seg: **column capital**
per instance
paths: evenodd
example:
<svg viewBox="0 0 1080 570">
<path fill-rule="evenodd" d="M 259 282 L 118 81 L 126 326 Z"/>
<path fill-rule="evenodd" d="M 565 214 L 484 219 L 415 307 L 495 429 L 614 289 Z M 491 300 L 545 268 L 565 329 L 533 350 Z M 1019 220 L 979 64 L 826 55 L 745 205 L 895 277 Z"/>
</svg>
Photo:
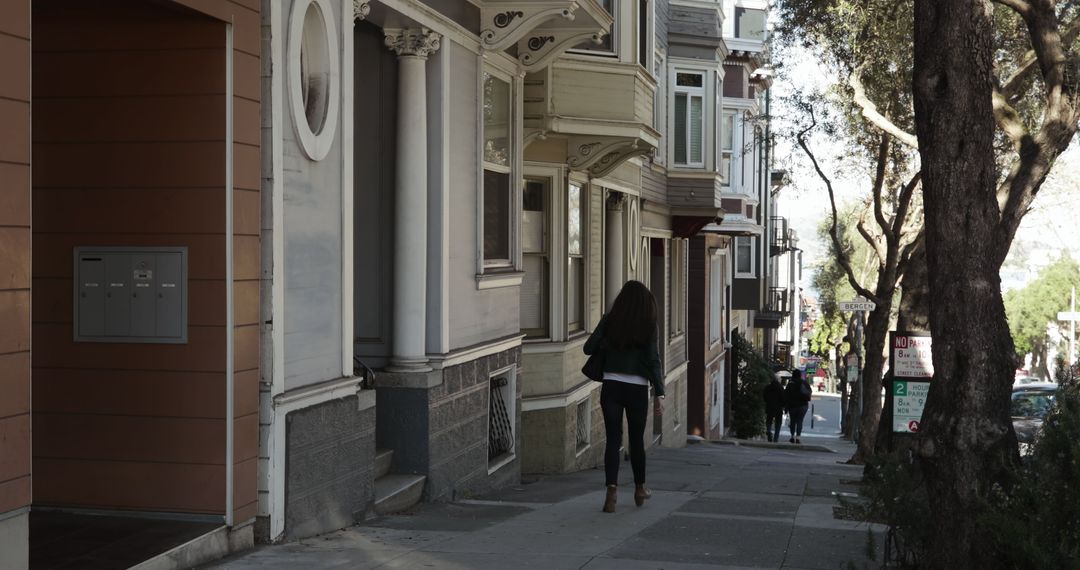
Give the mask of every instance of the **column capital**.
<svg viewBox="0 0 1080 570">
<path fill-rule="evenodd" d="M 608 190 L 606 201 L 606 206 L 609 211 L 621 211 L 626 201 L 626 194 L 624 193 L 612 190 Z"/>
<path fill-rule="evenodd" d="M 442 36 L 426 28 L 420 28 L 384 29 L 385 37 L 384 44 L 399 57 L 413 56 L 425 59 L 440 48 Z"/>
<path fill-rule="evenodd" d="M 354 20 L 365 20 L 371 11 L 370 0 L 353 0 L 352 2 L 353 6 Z"/>
</svg>

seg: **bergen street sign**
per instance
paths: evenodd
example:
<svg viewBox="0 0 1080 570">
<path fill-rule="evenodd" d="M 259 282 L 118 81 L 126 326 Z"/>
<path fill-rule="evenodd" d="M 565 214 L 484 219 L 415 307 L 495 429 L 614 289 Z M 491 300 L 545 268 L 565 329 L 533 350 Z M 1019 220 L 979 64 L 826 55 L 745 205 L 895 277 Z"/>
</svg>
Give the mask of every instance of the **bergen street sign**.
<svg viewBox="0 0 1080 570">
<path fill-rule="evenodd" d="M 862 311 L 872 311 L 876 308 L 876 304 L 870 301 L 860 299 L 855 300 L 839 302 L 838 305 L 839 310 L 847 312 Z"/>
</svg>

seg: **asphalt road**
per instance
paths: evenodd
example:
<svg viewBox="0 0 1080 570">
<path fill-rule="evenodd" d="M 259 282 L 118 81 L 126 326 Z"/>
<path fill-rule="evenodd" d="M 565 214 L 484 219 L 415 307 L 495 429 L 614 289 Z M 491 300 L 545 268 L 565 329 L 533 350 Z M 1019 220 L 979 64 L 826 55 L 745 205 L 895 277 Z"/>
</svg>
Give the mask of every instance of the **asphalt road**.
<svg viewBox="0 0 1080 570">
<path fill-rule="evenodd" d="M 811 410 L 807 412 L 802 431 L 804 437 L 816 437 L 820 436 L 835 437 L 840 433 L 840 421 L 841 415 L 840 398 L 838 394 L 822 393 L 815 393 L 811 402 Z M 781 441 L 786 441 L 789 433 L 788 422 L 789 417 L 785 416 L 784 425 L 781 430 Z"/>
</svg>

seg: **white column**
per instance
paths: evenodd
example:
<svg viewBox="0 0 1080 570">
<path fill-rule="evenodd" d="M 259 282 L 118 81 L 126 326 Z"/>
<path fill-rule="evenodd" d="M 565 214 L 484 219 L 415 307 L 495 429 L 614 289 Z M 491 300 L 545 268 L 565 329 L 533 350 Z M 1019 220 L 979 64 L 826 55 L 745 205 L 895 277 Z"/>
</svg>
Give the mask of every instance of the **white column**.
<svg viewBox="0 0 1080 570">
<path fill-rule="evenodd" d="M 605 268 L 606 279 L 605 284 L 605 302 L 606 310 L 610 310 L 613 303 L 626 280 L 624 269 L 625 262 L 624 257 L 625 247 L 624 238 L 623 205 L 626 201 L 624 193 L 609 191 L 606 204 Z"/>
<path fill-rule="evenodd" d="M 427 202 L 428 186 L 426 64 L 427 57 L 440 47 L 441 36 L 424 28 L 385 29 L 385 45 L 398 55 L 399 71 L 397 133 L 394 265 L 393 342 L 389 370 L 397 372 L 429 371 L 425 350 L 426 330 Z"/>
</svg>

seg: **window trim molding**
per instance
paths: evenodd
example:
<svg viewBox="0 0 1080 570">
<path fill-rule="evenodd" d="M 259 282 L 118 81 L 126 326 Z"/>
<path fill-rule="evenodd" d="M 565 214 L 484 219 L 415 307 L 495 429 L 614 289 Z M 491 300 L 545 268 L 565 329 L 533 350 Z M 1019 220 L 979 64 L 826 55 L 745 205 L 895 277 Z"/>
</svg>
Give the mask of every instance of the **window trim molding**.
<svg viewBox="0 0 1080 570">
<path fill-rule="evenodd" d="M 757 262 L 755 254 L 756 249 L 755 246 L 754 236 L 736 236 L 734 242 L 734 254 L 733 258 L 734 270 L 734 278 L 739 279 L 757 279 Z M 750 248 L 749 258 L 750 260 L 750 268 L 749 272 L 740 271 L 738 265 L 739 251 L 739 246 L 740 240 L 749 240 Z"/>
<path fill-rule="evenodd" d="M 715 124 L 717 115 L 720 110 L 711 104 L 715 99 L 723 103 L 722 93 L 716 93 L 716 78 L 719 78 L 721 90 L 724 73 L 717 65 L 680 57 L 668 56 L 666 60 L 667 83 L 666 90 L 667 104 L 666 108 L 667 122 L 665 134 L 667 157 L 667 166 L 673 171 L 716 171 L 718 167 L 714 158 L 716 142 Z M 677 80 L 677 73 L 698 74 L 702 76 L 702 86 L 699 91 L 702 98 L 702 158 L 700 163 L 679 164 L 675 161 L 674 140 L 675 95 L 678 89 Z"/>
<path fill-rule="evenodd" d="M 477 56 L 478 65 L 476 83 L 477 102 L 476 107 L 477 126 L 476 141 L 477 157 L 476 174 L 477 188 L 475 209 L 476 221 L 476 274 L 477 290 L 520 286 L 523 276 L 520 228 L 521 195 L 523 182 L 523 164 L 521 143 L 523 130 L 522 107 L 520 96 L 523 91 L 523 74 L 505 69 L 502 58 L 489 58 L 482 54 Z M 493 170 L 506 170 L 509 177 L 509 260 L 487 261 L 484 256 L 484 173 L 489 164 L 483 160 L 485 136 L 483 125 L 483 113 L 484 107 L 483 86 L 485 73 L 509 84 L 510 123 L 508 135 L 510 159 L 509 166 L 499 166 Z"/>
</svg>

